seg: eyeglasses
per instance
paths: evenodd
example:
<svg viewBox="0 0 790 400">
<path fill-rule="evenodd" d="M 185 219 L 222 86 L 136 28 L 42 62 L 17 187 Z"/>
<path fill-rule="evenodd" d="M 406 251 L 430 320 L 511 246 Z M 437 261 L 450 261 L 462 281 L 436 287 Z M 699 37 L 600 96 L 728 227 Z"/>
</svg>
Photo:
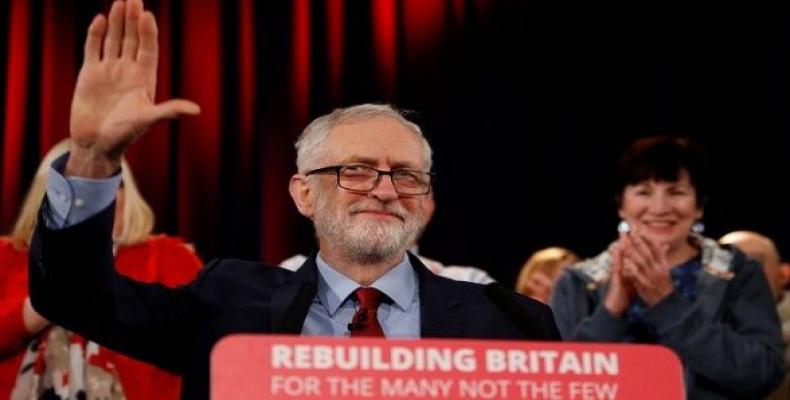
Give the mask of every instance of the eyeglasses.
<svg viewBox="0 0 790 400">
<path fill-rule="evenodd" d="M 362 192 L 369 192 L 373 190 L 379 182 L 382 175 L 386 175 L 390 176 L 393 186 L 398 194 L 405 195 L 422 195 L 430 192 L 435 173 L 431 172 L 424 172 L 407 169 L 397 169 L 389 171 L 383 171 L 371 167 L 360 165 L 338 165 L 325 167 L 309 171 L 304 175 L 335 173 L 337 177 L 337 185 L 342 188 L 353 191 Z"/>
</svg>

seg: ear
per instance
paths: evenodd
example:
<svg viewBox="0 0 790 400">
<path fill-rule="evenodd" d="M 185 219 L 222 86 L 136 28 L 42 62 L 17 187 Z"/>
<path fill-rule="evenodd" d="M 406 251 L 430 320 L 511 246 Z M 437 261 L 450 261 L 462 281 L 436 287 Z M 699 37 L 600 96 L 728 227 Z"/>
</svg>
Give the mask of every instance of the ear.
<svg viewBox="0 0 790 400">
<path fill-rule="evenodd" d="M 312 219 L 314 212 L 314 205 L 310 190 L 310 187 L 307 181 L 307 176 L 299 174 L 294 174 L 289 181 L 289 191 L 295 205 L 300 213 L 306 217 Z"/>
</svg>

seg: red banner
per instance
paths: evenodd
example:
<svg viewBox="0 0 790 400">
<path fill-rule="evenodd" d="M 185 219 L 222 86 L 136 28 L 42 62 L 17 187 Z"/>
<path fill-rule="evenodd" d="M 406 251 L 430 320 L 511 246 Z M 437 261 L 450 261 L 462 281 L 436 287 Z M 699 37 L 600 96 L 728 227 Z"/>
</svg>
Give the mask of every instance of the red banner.
<svg viewBox="0 0 790 400">
<path fill-rule="evenodd" d="M 642 345 L 427 339 L 415 340 L 247 335 L 232 335 L 220 341 L 212 352 L 211 399 L 300 399 L 323 400 L 335 397 L 345 399 L 470 399 L 621 400 L 625 399 L 660 400 L 684 399 L 683 374 L 679 358 L 669 350 L 660 346 Z"/>
</svg>

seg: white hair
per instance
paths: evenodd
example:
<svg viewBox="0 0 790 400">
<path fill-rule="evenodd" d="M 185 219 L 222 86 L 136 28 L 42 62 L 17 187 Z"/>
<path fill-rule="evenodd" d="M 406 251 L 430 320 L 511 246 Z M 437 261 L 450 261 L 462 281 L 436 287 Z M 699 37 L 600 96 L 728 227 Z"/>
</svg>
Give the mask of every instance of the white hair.
<svg viewBox="0 0 790 400">
<path fill-rule="evenodd" d="M 304 173 L 311 169 L 319 168 L 320 166 L 315 165 L 322 151 L 322 145 L 333 129 L 339 125 L 367 120 L 381 116 L 389 117 L 399 122 L 415 134 L 421 141 L 423 145 L 423 157 L 429 171 L 432 164 L 432 150 L 418 125 L 404 118 L 400 112 L 388 104 L 372 104 L 368 103 L 349 107 L 336 109 L 330 113 L 316 118 L 305 128 L 295 144 L 297 155 L 296 161 L 298 172 Z"/>
</svg>

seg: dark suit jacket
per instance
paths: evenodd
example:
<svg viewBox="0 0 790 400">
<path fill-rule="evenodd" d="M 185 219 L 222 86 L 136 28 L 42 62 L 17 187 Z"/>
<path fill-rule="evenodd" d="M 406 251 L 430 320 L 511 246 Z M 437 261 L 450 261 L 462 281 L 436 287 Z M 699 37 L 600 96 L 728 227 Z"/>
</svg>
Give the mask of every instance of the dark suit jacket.
<svg viewBox="0 0 790 400">
<path fill-rule="evenodd" d="M 296 334 L 300 332 L 316 290 L 317 267 L 313 256 L 296 272 L 253 262 L 229 259 L 214 260 L 207 264 L 196 280 L 187 286 L 176 289 L 133 281 L 114 273 L 111 235 L 114 205 L 85 222 L 59 231 L 48 230 L 41 219 L 30 250 L 30 293 L 34 307 L 50 320 L 106 346 L 183 374 L 184 378 L 182 398 L 197 399 L 208 398 L 209 360 L 211 348 L 222 337 L 234 332 Z M 446 279 L 430 273 L 415 256 L 409 258 L 419 277 L 421 336 L 427 338 L 470 338 L 560 340 L 550 308 L 541 303 L 497 288 Z"/>
</svg>

